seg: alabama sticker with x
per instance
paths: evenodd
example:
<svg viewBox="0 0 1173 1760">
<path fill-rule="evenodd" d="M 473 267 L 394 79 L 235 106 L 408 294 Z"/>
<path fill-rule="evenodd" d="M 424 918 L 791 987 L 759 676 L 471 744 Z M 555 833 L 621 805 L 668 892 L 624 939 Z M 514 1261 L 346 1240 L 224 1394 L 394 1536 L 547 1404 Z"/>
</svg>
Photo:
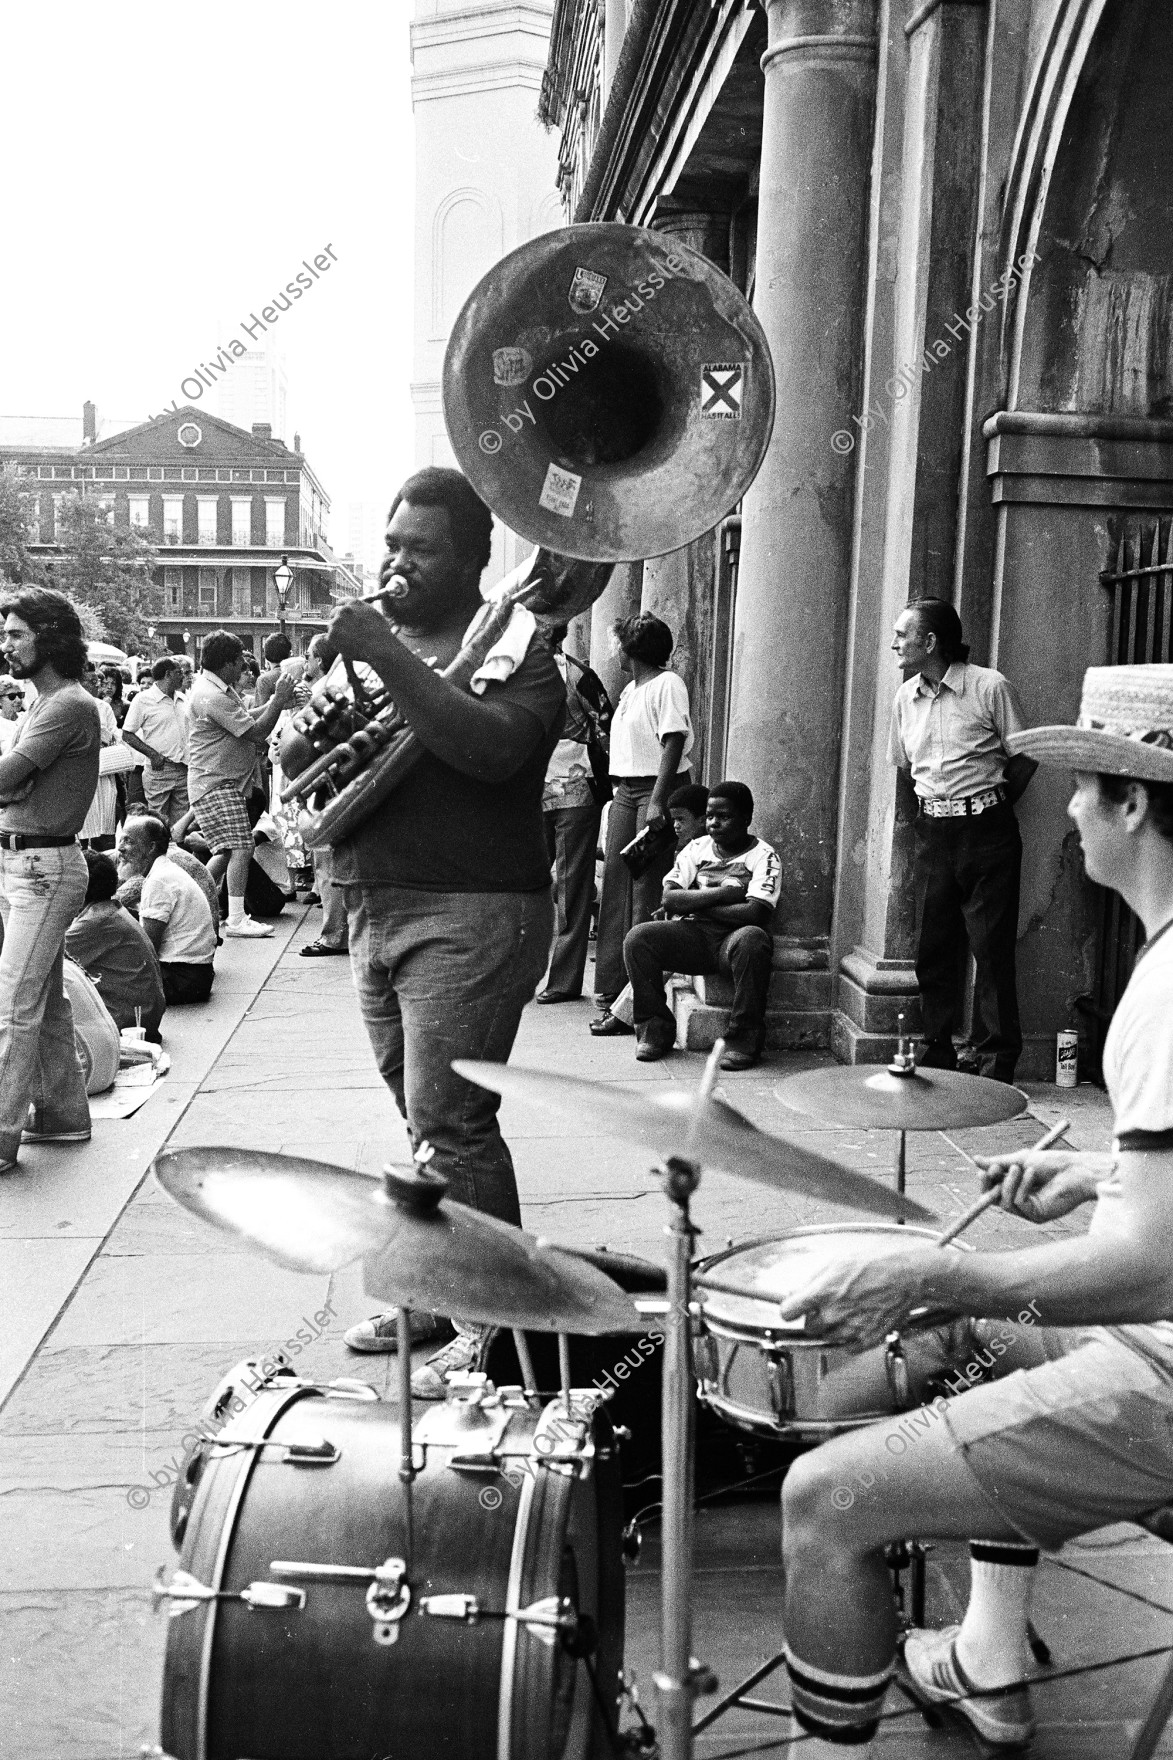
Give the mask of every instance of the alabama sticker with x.
<svg viewBox="0 0 1173 1760">
<path fill-rule="evenodd" d="M 744 381 L 744 364 L 706 364 L 701 370 L 701 416 L 729 419 L 741 419 Z"/>
</svg>

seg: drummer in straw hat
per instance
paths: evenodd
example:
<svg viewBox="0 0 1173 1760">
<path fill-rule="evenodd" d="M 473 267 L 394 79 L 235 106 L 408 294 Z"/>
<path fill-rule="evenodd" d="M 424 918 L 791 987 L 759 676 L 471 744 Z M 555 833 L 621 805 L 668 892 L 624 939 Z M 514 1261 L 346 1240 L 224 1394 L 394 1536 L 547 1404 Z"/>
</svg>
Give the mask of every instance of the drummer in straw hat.
<svg viewBox="0 0 1173 1760">
<path fill-rule="evenodd" d="M 1049 1151 L 983 1160 L 983 1184 L 1000 1189 L 1002 1207 L 1043 1224 L 1093 1204 L 1087 1234 L 1003 1252 L 911 1251 L 870 1261 L 841 1259 L 787 1299 L 781 1312 L 834 1343 L 876 1344 L 920 1310 L 961 1318 L 950 1343 L 966 1342 L 947 1392 L 919 1410 L 839 1436 L 796 1462 L 782 1494 L 787 1658 L 804 1757 L 873 1735 L 896 1663 L 896 1627 L 884 1547 L 900 1537 L 971 1537 L 971 1598 L 961 1626 L 909 1633 L 904 1650 L 906 1677 L 922 1698 L 954 1707 L 993 1746 L 1020 1746 L 1032 1733 L 1027 1615 L 1036 1549 L 1056 1550 L 1076 1535 L 1159 1508 L 1173 1490 L 1173 665 L 1089 668 L 1077 727 L 1044 727 L 1011 736 L 1010 749 L 1076 772 L 1069 812 L 1080 834 L 1089 877 L 1116 890 L 1141 919 L 1147 937 L 1106 1039 L 1103 1068 L 1116 1122 L 1111 1154 Z"/>
</svg>

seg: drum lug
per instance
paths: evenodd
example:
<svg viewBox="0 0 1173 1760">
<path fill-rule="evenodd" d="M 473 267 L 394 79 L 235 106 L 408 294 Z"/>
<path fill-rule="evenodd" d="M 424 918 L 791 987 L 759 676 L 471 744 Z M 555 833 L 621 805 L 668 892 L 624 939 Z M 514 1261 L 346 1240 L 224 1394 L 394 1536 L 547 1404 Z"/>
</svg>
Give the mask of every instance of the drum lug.
<svg viewBox="0 0 1173 1760">
<path fill-rule="evenodd" d="M 794 1384 L 789 1356 L 772 1354 L 767 1356 L 767 1378 L 771 1401 L 775 1417 L 780 1420 L 794 1416 Z"/>
<path fill-rule="evenodd" d="M 715 1339 L 706 1331 L 696 1330 L 693 1340 L 694 1368 L 697 1379 L 704 1385 L 712 1385 L 717 1381 L 719 1370 L 719 1363 Z"/>
<path fill-rule="evenodd" d="M 908 1367 L 900 1334 L 894 1331 L 885 1339 L 885 1368 L 889 1387 L 896 1411 L 904 1411 L 910 1408 L 910 1387 Z"/>
<path fill-rule="evenodd" d="M 299 1466 L 333 1466 L 341 1459 L 341 1451 L 328 1440 L 313 1443 L 287 1442 L 271 1438 L 249 1439 L 226 1437 L 221 1433 L 211 1445 L 212 1450 L 222 1454 L 249 1448 L 259 1451 L 269 1448 L 281 1449 L 281 1464 L 291 1464 Z"/>
<path fill-rule="evenodd" d="M 390 1646 L 397 1642 L 399 1635 L 399 1625 L 411 1605 L 411 1589 L 405 1580 L 406 1566 L 404 1559 L 392 1557 L 377 1568 L 366 1594 L 366 1608 L 372 1620 L 372 1638 L 377 1645 Z"/>
</svg>

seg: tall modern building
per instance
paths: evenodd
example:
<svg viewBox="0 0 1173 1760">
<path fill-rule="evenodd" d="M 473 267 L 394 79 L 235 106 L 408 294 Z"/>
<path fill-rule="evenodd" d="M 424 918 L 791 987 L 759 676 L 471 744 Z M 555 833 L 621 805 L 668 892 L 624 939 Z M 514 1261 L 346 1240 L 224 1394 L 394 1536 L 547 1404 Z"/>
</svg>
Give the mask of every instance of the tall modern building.
<svg viewBox="0 0 1173 1760">
<path fill-rule="evenodd" d="M 207 400 L 207 407 L 214 413 L 235 426 L 250 430 L 255 422 L 268 424 L 275 439 L 282 441 L 289 439 L 288 382 L 283 356 L 274 348 L 253 349 L 237 360 L 212 389 Z"/>
<path fill-rule="evenodd" d="M 453 322 L 472 288 L 502 256 L 528 240 L 563 223 L 557 186 L 559 137 L 539 124 L 537 112 L 549 47 L 552 0 L 479 0 L 475 5 L 443 0 L 418 0 L 411 30 L 413 107 L 416 133 L 414 370 L 412 392 L 415 413 L 417 466 L 454 463 L 441 409 L 441 376 L 445 345 Z M 528 553 L 530 546 L 498 526 L 487 583 L 496 579 Z"/>
</svg>

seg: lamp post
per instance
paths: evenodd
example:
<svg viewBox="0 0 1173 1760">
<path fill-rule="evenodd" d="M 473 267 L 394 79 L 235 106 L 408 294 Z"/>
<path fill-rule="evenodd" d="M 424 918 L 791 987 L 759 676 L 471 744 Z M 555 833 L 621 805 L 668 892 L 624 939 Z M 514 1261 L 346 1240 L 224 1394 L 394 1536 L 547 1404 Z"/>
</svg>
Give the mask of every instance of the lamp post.
<svg viewBox="0 0 1173 1760">
<path fill-rule="evenodd" d="M 279 633 L 284 637 L 286 628 L 286 610 L 288 594 L 293 580 L 293 569 L 289 566 L 287 555 L 283 555 L 279 566 L 274 570 L 274 578 L 278 599 L 279 623 Z"/>
</svg>

